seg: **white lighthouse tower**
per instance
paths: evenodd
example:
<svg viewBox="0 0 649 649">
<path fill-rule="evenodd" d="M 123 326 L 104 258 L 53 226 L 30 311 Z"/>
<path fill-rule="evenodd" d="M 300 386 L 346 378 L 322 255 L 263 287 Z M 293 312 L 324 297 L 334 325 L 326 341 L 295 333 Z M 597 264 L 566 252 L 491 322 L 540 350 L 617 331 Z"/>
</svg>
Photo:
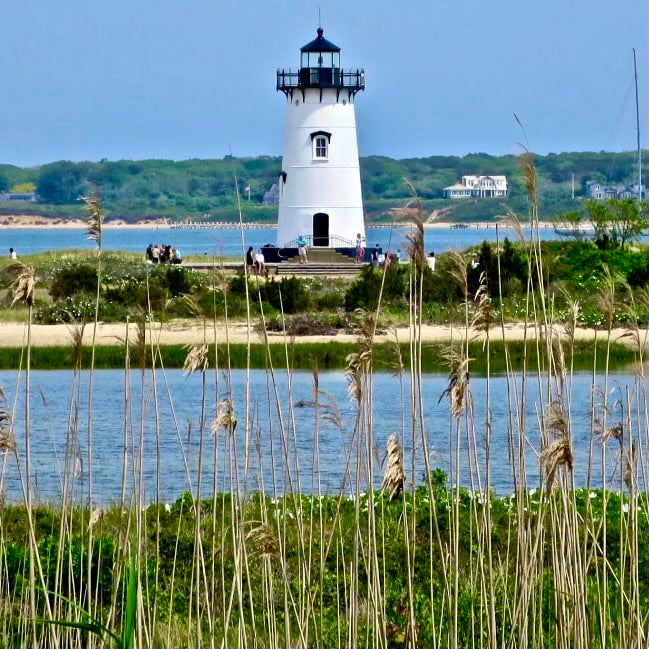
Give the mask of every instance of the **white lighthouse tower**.
<svg viewBox="0 0 649 649">
<path fill-rule="evenodd" d="M 322 28 L 317 29 L 317 38 L 301 48 L 300 70 L 296 72 L 277 70 L 277 89 L 286 94 L 287 110 L 283 161 L 279 181 L 279 205 L 277 239 L 277 247 L 296 247 L 296 239 L 301 236 L 307 238 L 311 246 L 327 248 L 354 248 L 357 235 L 365 236 L 354 103 L 356 94 L 365 87 L 365 75 L 363 69 L 343 70 L 340 65 L 340 48 L 324 38 Z"/>
</svg>

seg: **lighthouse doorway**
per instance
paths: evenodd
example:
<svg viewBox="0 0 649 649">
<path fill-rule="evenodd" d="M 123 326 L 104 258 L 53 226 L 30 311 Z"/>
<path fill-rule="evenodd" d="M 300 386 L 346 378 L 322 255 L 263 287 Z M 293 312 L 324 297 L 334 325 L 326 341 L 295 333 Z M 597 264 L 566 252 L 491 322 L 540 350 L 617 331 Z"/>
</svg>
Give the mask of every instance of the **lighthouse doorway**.
<svg viewBox="0 0 649 649">
<path fill-rule="evenodd" d="M 317 213 L 313 215 L 313 247 L 329 247 L 329 215 L 325 213 Z"/>
</svg>

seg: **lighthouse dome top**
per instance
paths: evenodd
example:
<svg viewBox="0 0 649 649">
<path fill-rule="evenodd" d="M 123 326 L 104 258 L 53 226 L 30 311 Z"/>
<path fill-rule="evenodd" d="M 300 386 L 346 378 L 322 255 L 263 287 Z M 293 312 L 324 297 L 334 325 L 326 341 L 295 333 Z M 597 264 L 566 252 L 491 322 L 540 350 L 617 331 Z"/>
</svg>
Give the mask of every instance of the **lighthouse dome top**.
<svg viewBox="0 0 649 649">
<path fill-rule="evenodd" d="M 317 30 L 317 38 L 302 47 L 300 51 L 304 53 L 313 52 L 340 52 L 340 48 L 323 37 L 323 30 L 320 26 Z"/>
</svg>

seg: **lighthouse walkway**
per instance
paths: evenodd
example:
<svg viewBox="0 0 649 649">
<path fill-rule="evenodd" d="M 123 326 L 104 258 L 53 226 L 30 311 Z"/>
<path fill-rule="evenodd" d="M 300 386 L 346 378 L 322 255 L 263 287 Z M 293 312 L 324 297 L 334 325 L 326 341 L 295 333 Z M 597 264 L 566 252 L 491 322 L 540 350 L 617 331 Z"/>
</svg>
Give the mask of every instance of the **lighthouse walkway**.
<svg viewBox="0 0 649 649">
<path fill-rule="evenodd" d="M 367 263 L 356 263 L 354 259 L 333 250 L 312 248 L 308 250 L 308 262 L 301 264 L 297 256 L 278 262 L 266 263 L 267 276 L 355 276 Z M 184 263 L 185 267 L 203 271 L 207 271 L 215 269 L 220 269 L 234 273 L 242 273 L 244 269 L 243 262 L 226 262 L 217 264 L 206 262 L 197 263 Z"/>
</svg>

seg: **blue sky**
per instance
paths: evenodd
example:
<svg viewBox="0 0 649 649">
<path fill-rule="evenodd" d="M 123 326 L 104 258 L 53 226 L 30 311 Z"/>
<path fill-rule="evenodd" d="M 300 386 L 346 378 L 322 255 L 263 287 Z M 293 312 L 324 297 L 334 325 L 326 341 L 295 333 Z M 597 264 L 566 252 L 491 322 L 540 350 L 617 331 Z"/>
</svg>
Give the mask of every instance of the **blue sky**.
<svg viewBox="0 0 649 649">
<path fill-rule="evenodd" d="M 538 153 L 584 150 L 633 150 L 636 142 L 632 47 L 637 50 L 642 146 L 647 147 L 647 2 L 643 0 L 491 0 L 403 0 L 275 0 L 2 0 L 0 7 L 0 162 L 28 166 L 58 160 L 221 158 L 231 151 L 234 156 L 281 155 L 284 121 L 284 96 L 274 90 L 277 67 L 298 67 L 300 47 L 315 37 L 319 8 L 326 37 L 341 47 L 343 68 L 365 68 L 367 86 L 356 102 L 360 154 L 401 158 L 484 152 L 496 155 L 519 152 L 521 141 Z M 516 113 L 525 127 L 524 135 L 512 115 Z"/>
</svg>

